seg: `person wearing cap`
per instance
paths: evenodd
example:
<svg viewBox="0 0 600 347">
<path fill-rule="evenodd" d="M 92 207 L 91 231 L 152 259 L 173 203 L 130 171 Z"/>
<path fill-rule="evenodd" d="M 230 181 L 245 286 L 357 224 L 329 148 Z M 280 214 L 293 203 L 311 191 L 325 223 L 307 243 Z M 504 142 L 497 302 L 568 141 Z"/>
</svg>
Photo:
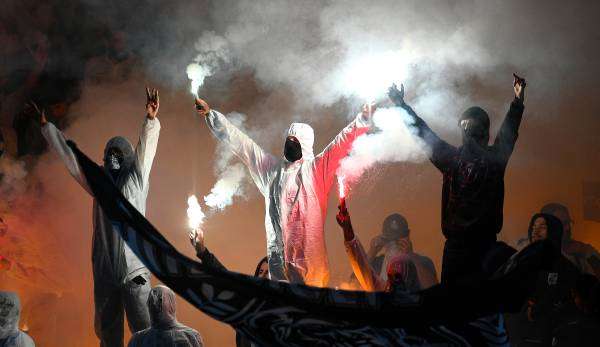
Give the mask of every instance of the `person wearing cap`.
<svg viewBox="0 0 600 347">
<path fill-rule="evenodd" d="M 367 254 L 369 262 L 375 271 L 385 280 L 387 280 L 387 269 L 391 259 L 398 255 L 405 255 L 414 263 L 422 289 L 428 288 L 438 283 L 437 275 L 435 267 L 432 261 L 429 257 L 414 252 L 413 246 L 410 237 L 410 230 L 406 218 L 398 213 L 395 213 L 390 215 L 384 220 L 381 233 L 372 239 L 369 250 Z"/>
<path fill-rule="evenodd" d="M 387 93 L 394 104 L 406 111 L 405 123 L 428 145 L 430 152 L 429 159 L 443 175 L 441 214 L 441 225 L 443 234 L 446 238 L 443 255 L 441 279 L 442 283 L 452 283 L 467 275 L 476 274 L 484 275 L 483 262 L 486 254 L 496 246 L 497 233 L 501 232 L 503 221 L 504 183 L 505 171 L 516 142 L 524 108 L 525 80 L 514 75 L 513 87 L 514 91 L 514 98 L 492 146 L 488 145 L 490 121 L 487 112 L 478 106 L 468 108 L 461 116 L 458 124 L 462 134 L 462 146 L 456 147 L 442 140 L 414 111 L 404 100 L 404 86 L 399 91 L 394 84 Z"/>
<path fill-rule="evenodd" d="M 254 182 L 265 199 L 265 224 L 270 278 L 274 280 L 287 280 L 320 287 L 326 286 L 329 278 L 329 270 L 324 232 L 324 224 L 327 213 L 327 202 L 340 161 L 350 152 L 355 139 L 369 130 L 371 117 L 374 107 L 365 105 L 360 113 L 334 139 L 321 153 L 315 155 L 313 151 L 314 131 L 310 125 L 303 123 L 292 123 L 287 133 L 281 155 L 270 154 L 237 128 L 221 113 L 211 108 L 204 100 L 196 99 L 197 113 L 205 119 L 211 133 L 220 141 L 229 147 L 247 167 Z"/>
</svg>

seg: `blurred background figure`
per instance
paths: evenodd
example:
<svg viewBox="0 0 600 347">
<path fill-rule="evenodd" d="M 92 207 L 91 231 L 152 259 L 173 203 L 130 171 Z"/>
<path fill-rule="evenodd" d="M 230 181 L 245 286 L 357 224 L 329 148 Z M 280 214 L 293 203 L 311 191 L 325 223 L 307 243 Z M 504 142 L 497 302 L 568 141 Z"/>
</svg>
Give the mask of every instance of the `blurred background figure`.
<svg viewBox="0 0 600 347">
<path fill-rule="evenodd" d="M 12 292 L 0 291 L 0 346 L 5 347 L 34 347 L 35 345 L 34 341 L 24 332 L 19 329 L 19 323 L 21 311 L 21 304 L 18 295 Z"/>
<path fill-rule="evenodd" d="M 182 324 L 177 321 L 175 295 L 171 289 L 162 285 L 152 288 L 148 297 L 148 310 L 150 314 L 151 323 L 151 327 L 134 334 L 129 342 L 128 347 L 203 347 L 203 342 L 202 337 L 197 331 Z"/>
<path fill-rule="evenodd" d="M 551 241 L 558 255 L 549 270 L 538 273 L 534 292 L 521 312 L 513 315 L 507 315 L 507 326 L 511 339 L 511 343 L 515 346 L 552 346 L 553 332 L 561 326 L 568 325 L 573 318 L 574 304 L 571 298 L 571 291 L 575 286 L 576 279 L 579 275 L 579 271 L 574 264 L 561 254 L 563 235 L 562 224 L 559 219 L 550 214 L 538 213 L 531 218 L 528 230 L 528 238 L 530 243 L 540 242 L 547 239 Z"/>
<path fill-rule="evenodd" d="M 556 202 L 552 202 L 545 205 L 541 208 L 541 212 L 552 215 L 559 219 L 561 221 L 563 228 L 562 250 L 566 257 L 574 263 L 581 272 L 589 273 L 595 275 L 598 279 L 600 276 L 600 254 L 592 245 L 572 239 L 572 229 L 574 222 L 567 206 Z"/>
<path fill-rule="evenodd" d="M 420 284 L 423 289 L 428 288 L 438 283 L 437 273 L 433 261 L 428 257 L 415 252 L 410 237 L 410 230 L 406 218 L 398 213 L 394 213 L 387 217 L 383 222 L 381 234 L 371 240 L 369 251 L 367 253 L 369 261 L 374 270 L 384 281 L 387 280 L 387 269 L 391 259 L 399 255 L 406 255 L 414 264 L 416 268 Z"/>
</svg>

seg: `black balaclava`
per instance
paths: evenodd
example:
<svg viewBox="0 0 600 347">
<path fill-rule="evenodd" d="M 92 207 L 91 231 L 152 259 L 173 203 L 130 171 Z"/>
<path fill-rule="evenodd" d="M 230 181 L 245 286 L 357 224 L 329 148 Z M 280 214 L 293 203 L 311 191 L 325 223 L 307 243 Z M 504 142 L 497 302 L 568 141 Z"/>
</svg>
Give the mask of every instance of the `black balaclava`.
<svg viewBox="0 0 600 347">
<path fill-rule="evenodd" d="M 118 176 L 124 167 L 127 167 L 133 163 L 134 157 L 134 152 L 133 147 L 129 141 L 126 138 L 118 136 L 110 139 L 105 147 L 104 156 L 104 167 L 116 181 Z"/>
<path fill-rule="evenodd" d="M 473 142 L 481 146 L 487 146 L 489 139 L 489 133 L 490 121 L 487 112 L 480 107 L 476 106 L 473 106 L 464 111 L 459 120 L 459 126 L 462 131 L 463 146 Z"/>
<path fill-rule="evenodd" d="M 116 179 L 123 165 L 124 157 L 121 151 L 117 148 L 112 147 L 108 150 L 106 155 L 104 159 L 104 165 L 108 170 L 113 178 Z"/>
<path fill-rule="evenodd" d="M 285 143 L 284 151 L 284 155 L 287 160 L 291 162 L 294 162 L 302 158 L 302 148 L 300 142 L 295 138 L 291 136 L 288 136 Z"/>
<path fill-rule="evenodd" d="M 408 237 L 409 231 L 408 223 L 405 217 L 397 213 L 395 213 L 390 215 L 384 220 L 382 228 L 382 234 L 386 239 L 391 240 L 396 240 L 400 238 Z"/>
<path fill-rule="evenodd" d="M 561 252 L 562 246 L 563 229 L 562 222 L 556 217 L 550 214 L 542 213 L 537 213 L 531 218 L 528 230 L 528 238 L 531 243 L 532 237 L 533 227 L 536 219 L 540 217 L 544 218 L 546 222 L 547 226 L 547 239 L 551 241 L 557 252 Z"/>
<path fill-rule="evenodd" d="M 543 206 L 540 211 L 542 213 L 548 214 L 556 216 L 557 213 L 562 213 L 568 219 L 567 223 L 563 224 L 563 241 L 569 241 L 572 236 L 571 225 L 572 219 L 568 209 L 565 205 L 558 203 L 552 202 L 554 203 L 549 203 Z"/>
</svg>

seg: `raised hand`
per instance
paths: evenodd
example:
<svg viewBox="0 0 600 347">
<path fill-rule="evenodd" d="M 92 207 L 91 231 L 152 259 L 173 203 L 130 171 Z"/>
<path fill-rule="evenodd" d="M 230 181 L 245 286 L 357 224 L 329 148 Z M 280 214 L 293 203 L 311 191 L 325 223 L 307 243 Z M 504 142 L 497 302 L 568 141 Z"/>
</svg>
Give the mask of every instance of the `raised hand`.
<svg viewBox="0 0 600 347">
<path fill-rule="evenodd" d="M 204 116 L 204 117 L 208 116 L 208 115 L 210 111 L 210 107 L 206 101 L 197 97 L 195 100 L 195 107 L 197 112 L 200 116 Z"/>
<path fill-rule="evenodd" d="M 344 198 L 338 207 L 338 212 L 336 216 L 336 220 L 338 224 L 343 229 L 344 233 L 344 237 L 345 241 L 350 241 L 354 239 L 354 233 L 353 228 L 351 223 L 351 219 L 347 208 L 346 207 L 345 200 Z"/>
<path fill-rule="evenodd" d="M 395 83 L 388 89 L 388 96 L 393 103 L 398 106 L 401 106 L 405 104 L 404 99 L 404 88 L 403 84 L 401 84 L 401 88 L 399 91 Z"/>
<path fill-rule="evenodd" d="M 515 97 L 519 99 L 523 102 L 524 100 L 524 95 L 526 84 L 526 80 L 515 73 L 513 73 L 514 78 L 513 85 L 514 89 Z"/>
<path fill-rule="evenodd" d="M 194 247 L 197 253 L 203 253 L 206 249 L 205 245 L 204 244 L 204 233 L 202 229 L 198 228 L 199 229 L 194 230 L 189 233 L 190 242 Z"/>
<path fill-rule="evenodd" d="M 40 109 L 37 104 L 33 101 L 29 101 L 31 102 L 26 103 L 26 106 L 30 107 L 39 119 L 42 126 L 43 126 L 48 123 L 45 113 L 45 109 Z"/>
<path fill-rule="evenodd" d="M 363 118 L 368 119 L 374 114 L 377 108 L 377 104 L 373 103 L 369 103 L 371 104 L 364 104 L 362 107 L 362 114 Z"/>
<path fill-rule="evenodd" d="M 157 117 L 159 106 L 159 97 L 158 90 L 156 89 L 151 89 L 147 87 L 146 88 L 146 92 L 147 100 L 146 105 L 147 117 L 151 119 L 153 119 Z"/>
</svg>

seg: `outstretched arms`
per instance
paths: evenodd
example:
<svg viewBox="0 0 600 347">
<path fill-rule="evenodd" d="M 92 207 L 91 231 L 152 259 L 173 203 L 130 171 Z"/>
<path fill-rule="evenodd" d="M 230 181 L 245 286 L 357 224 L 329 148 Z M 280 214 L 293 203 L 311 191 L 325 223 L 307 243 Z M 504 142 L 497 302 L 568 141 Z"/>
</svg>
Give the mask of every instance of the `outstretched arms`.
<svg viewBox="0 0 600 347">
<path fill-rule="evenodd" d="M 339 212 L 336 216 L 336 220 L 344 232 L 345 246 L 353 271 L 361 286 L 366 291 L 381 291 L 385 289 L 385 283 L 373 270 L 370 264 L 367 256 L 361 243 L 355 236 L 352 226 L 349 213 L 345 204 L 345 200 L 342 200 L 342 202 L 338 208 Z"/>
<path fill-rule="evenodd" d="M 196 98 L 196 109 L 198 114 L 206 118 L 207 125 L 214 136 L 220 141 L 226 143 L 229 147 L 242 161 L 248 168 L 252 176 L 260 191 L 264 194 L 268 194 L 268 173 L 275 168 L 279 160 L 272 155 L 266 152 L 257 144 L 245 134 L 236 127 L 223 115 L 217 111 L 211 109 L 203 99 Z"/>
<path fill-rule="evenodd" d="M 426 123 L 422 118 L 418 116 L 415 112 L 404 100 L 404 87 L 402 84 L 400 91 L 395 84 L 389 88 L 388 93 L 389 98 L 395 105 L 404 109 L 407 113 L 409 117 L 404 119 L 406 126 L 415 130 L 417 136 L 424 140 L 429 147 L 431 151 L 430 159 L 435 166 L 441 171 L 445 171 L 454 155 L 457 151 L 457 149 L 441 139 Z"/>
</svg>

